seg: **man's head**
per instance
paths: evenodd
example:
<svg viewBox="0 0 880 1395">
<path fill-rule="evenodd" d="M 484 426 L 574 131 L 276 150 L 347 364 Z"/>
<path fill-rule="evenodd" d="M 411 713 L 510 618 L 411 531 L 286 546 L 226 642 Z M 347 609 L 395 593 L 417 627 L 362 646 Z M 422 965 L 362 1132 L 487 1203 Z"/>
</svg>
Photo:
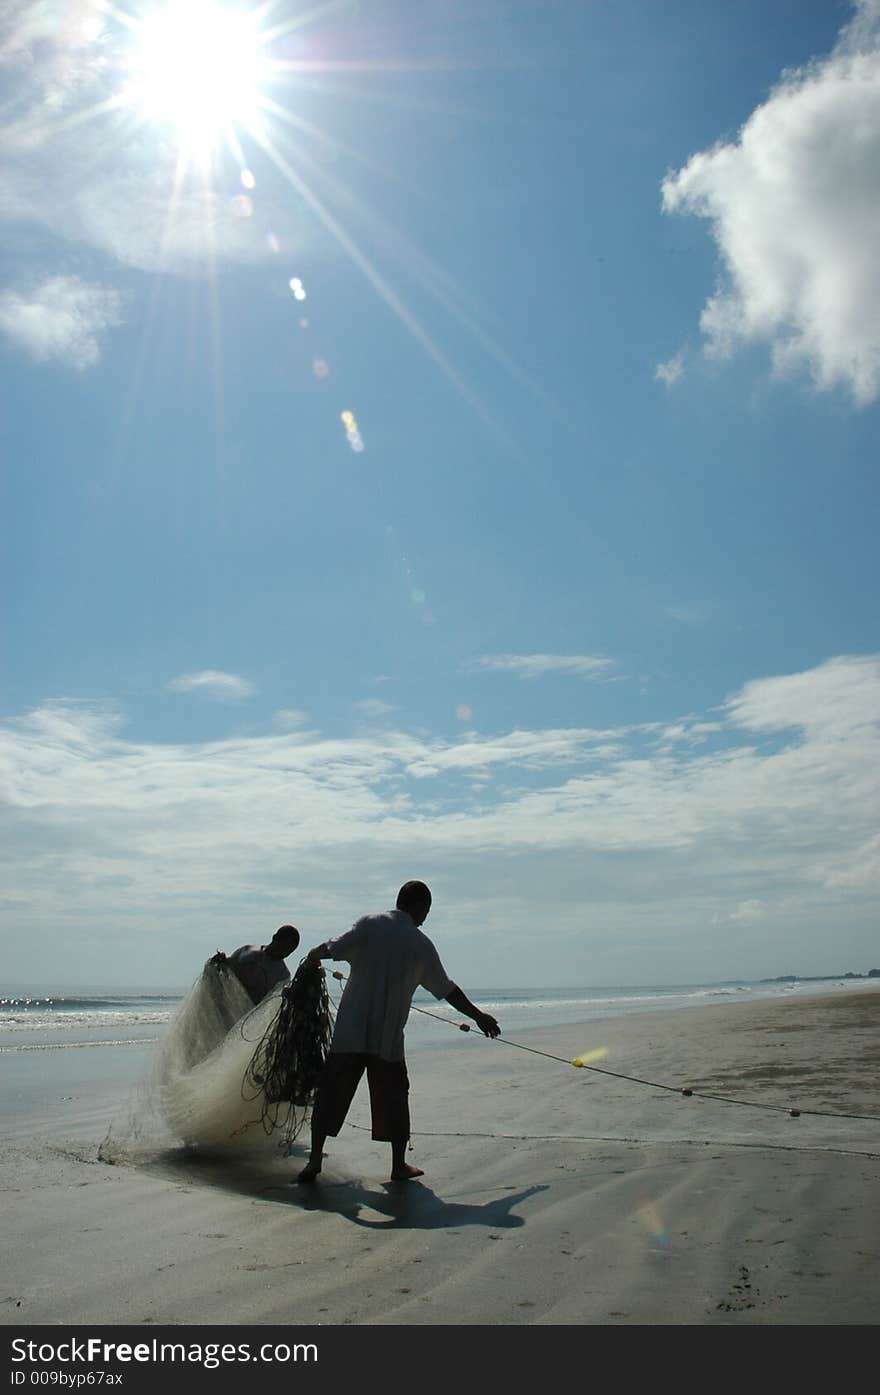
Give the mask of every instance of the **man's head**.
<svg viewBox="0 0 880 1395">
<path fill-rule="evenodd" d="M 291 954 L 297 947 L 300 941 L 299 931 L 293 925 L 283 925 L 275 933 L 270 943 L 266 949 L 266 953 L 273 959 L 282 960 Z"/>
<path fill-rule="evenodd" d="M 431 893 L 427 885 L 420 881 L 414 880 L 406 883 L 401 887 L 397 897 L 396 906 L 410 915 L 416 926 L 420 926 L 427 917 L 431 907 L 432 901 Z"/>
</svg>

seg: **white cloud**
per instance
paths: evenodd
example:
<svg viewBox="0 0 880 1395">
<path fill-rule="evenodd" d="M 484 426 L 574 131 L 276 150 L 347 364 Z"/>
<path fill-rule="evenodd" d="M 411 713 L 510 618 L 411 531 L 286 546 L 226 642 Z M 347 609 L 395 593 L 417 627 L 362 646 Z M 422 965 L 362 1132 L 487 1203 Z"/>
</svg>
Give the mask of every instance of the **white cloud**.
<svg viewBox="0 0 880 1395">
<path fill-rule="evenodd" d="M 256 691 L 255 686 L 248 680 L 238 675 L 216 670 L 206 670 L 199 672 L 180 675 L 168 682 L 167 687 L 169 691 L 181 693 L 197 692 L 209 697 L 221 700 L 240 700 L 253 695 Z"/>
<path fill-rule="evenodd" d="M 105 925 L 108 949 L 117 941 L 119 920 L 146 928 L 174 972 L 182 926 L 215 941 L 214 918 L 235 928 L 260 905 L 295 920 L 290 897 L 327 933 L 368 896 L 381 902 L 416 867 L 441 888 L 447 926 L 472 923 L 509 963 L 511 901 L 518 902 L 517 932 L 533 940 L 535 923 L 568 926 L 568 948 L 574 952 L 591 924 L 628 946 L 634 934 L 656 940 L 660 976 L 675 946 L 688 945 L 689 972 L 699 978 L 727 950 L 722 928 L 737 925 L 737 943 L 755 945 L 754 972 L 805 971 L 805 944 L 815 943 L 810 964 L 855 951 L 843 928 L 855 924 L 867 947 L 873 943 L 880 801 L 880 657 L 836 659 L 807 672 L 753 680 L 721 707 L 721 724 L 688 716 L 678 723 L 603 731 L 576 728 L 434 738 L 385 729 L 332 741 L 302 729 L 202 743 L 157 743 L 128 739 L 117 714 L 58 702 L 0 726 L 0 764 L 3 882 L 17 908 L 0 914 L 15 931 L 16 955 L 26 954 L 30 932 Z M 473 910 L 495 885 L 508 910 L 497 923 Z"/>
<path fill-rule="evenodd" d="M 604 675 L 615 665 L 613 660 L 599 656 L 536 654 L 526 655 L 497 654 L 486 656 L 474 661 L 472 668 L 489 671 L 512 672 L 525 679 L 534 679 L 550 673 L 560 673 L 592 678 Z"/>
<path fill-rule="evenodd" d="M 703 308 L 701 323 L 708 353 L 722 357 L 749 343 L 767 343 L 779 371 L 807 368 L 819 389 L 846 386 L 860 405 L 880 396 L 880 191 L 880 9 L 875 0 L 864 0 L 830 56 L 801 70 L 785 73 L 769 98 L 750 115 L 735 141 L 698 153 L 663 182 L 663 208 L 709 218 L 724 266 L 724 282 Z"/>
<path fill-rule="evenodd" d="M 57 275 L 28 290 L 8 290 L 0 294 L 0 332 L 38 363 L 58 359 L 81 371 L 93 366 L 100 358 L 99 337 L 107 330 L 121 323 L 121 296 L 114 290 L 86 282 L 75 276 Z"/>
<path fill-rule="evenodd" d="M 410 775 L 421 778 L 434 776 L 444 771 L 467 771 L 485 776 L 493 765 L 508 765 L 524 770 L 540 770 L 563 764 L 579 763 L 587 759 L 607 758 L 613 748 L 608 739 L 616 733 L 577 728 L 539 731 L 515 731 L 499 737 L 471 737 L 448 743 L 426 741 L 407 762 L 406 769 Z"/>
<path fill-rule="evenodd" d="M 684 372 L 685 358 L 683 349 L 667 361 L 659 363 L 655 370 L 655 379 L 664 383 L 667 388 L 674 386 L 681 378 Z"/>
<path fill-rule="evenodd" d="M 667 614 L 679 623 L 692 626 L 699 626 L 707 623 L 707 615 L 705 610 L 696 606 L 673 606 L 667 608 Z"/>
<path fill-rule="evenodd" d="M 880 660 L 875 656 L 842 656 L 829 661 L 819 668 L 802 673 L 750 681 L 725 706 L 730 718 L 738 725 L 757 732 L 770 732 L 799 727 L 823 737 L 852 736 L 859 731 L 875 729 L 880 718 L 880 707 L 877 700 L 880 693 Z"/>
<path fill-rule="evenodd" d="M 379 699 L 366 699 L 353 704 L 353 709 L 360 715 L 369 719 L 377 719 L 387 716 L 396 710 L 395 706 Z"/>
<path fill-rule="evenodd" d="M 764 903 L 758 899 L 752 899 L 739 903 L 729 916 L 729 920 L 735 923 L 751 923 L 761 920 L 766 914 Z"/>
<path fill-rule="evenodd" d="M 282 730 L 292 730 L 303 727 L 308 721 L 308 714 L 301 709 L 285 708 L 275 712 L 272 720 L 275 727 Z"/>
<path fill-rule="evenodd" d="M 851 889 L 860 889 L 869 894 L 876 894 L 876 890 L 880 883 L 880 834 L 868 838 L 837 858 L 834 865 L 824 869 L 824 883 L 832 888 Z"/>
</svg>

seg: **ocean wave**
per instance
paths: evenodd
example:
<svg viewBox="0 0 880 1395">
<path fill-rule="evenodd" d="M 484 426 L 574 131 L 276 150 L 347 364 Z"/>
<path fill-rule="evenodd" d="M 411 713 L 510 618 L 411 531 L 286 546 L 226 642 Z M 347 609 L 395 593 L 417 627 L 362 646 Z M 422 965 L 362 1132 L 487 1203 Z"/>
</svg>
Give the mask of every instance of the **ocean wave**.
<svg viewBox="0 0 880 1395">
<path fill-rule="evenodd" d="M 93 1011 L 73 1010 L 18 1012 L 0 1012 L 0 1031 L 17 1031 L 106 1030 L 116 1028 L 165 1025 L 171 1020 L 172 1010 L 128 1009 Z"/>
<path fill-rule="evenodd" d="M 0 1054 L 10 1054 L 28 1051 L 63 1051 L 82 1048 L 124 1047 L 156 1044 L 160 1040 L 158 1037 L 142 1038 L 104 1039 L 87 1041 L 28 1043 L 28 1042 L 0 1045 Z"/>
<path fill-rule="evenodd" d="M 128 1010 L 137 1005 L 152 1006 L 158 1004 L 173 1005 L 180 1001 L 179 995 L 169 994 L 133 994 L 112 994 L 84 997 L 68 995 L 27 995 L 0 997 L 0 1014 L 9 1011 L 66 1011 L 77 1010 L 91 1012 L 115 1010 Z"/>
</svg>

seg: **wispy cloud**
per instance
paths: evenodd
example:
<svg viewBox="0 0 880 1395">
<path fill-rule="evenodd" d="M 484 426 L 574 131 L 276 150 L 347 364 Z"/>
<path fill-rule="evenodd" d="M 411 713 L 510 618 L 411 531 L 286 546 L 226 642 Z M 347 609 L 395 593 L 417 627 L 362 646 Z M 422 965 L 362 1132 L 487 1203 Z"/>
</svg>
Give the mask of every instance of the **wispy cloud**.
<svg viewBox="0 0 880 1395">
<path fill-rule="evenodd" d="M 855 16 L 828 57 L 801 70 L 786 73 L 768 99 L 751 114 L 735 141 L 695 154 L 683 168 L 667 176 L 662 187 L 665 211 L 689 213 L 709 219 L 726 274 L 725 283 L 707 302 L 700 318 L 708 352 L 722 358 L 744 344 L 766 342 L 778 371 L 805 367 L 822 390 L 843 384 L 861 405 L 880 396 L 880 219 L 880 8 L 876 0 L 859 0 Z"/>
<path fill-rule="evenodd" d="M 353 703 L 353 709 L 358 715 L 370 719 L 377 719 L 386 717 L 396 710 L 396 706 L 379 699 L 366 699 Z"/>
<path fill-rule="evenodd" d="M 672 606 L 667 608 L 667 613 L 671 618 L 679 623 L 692 626 L 697 626 L 705 624 L 707 620 L 707 613 L 702 607 L 692 606 Z"/>
<path fill-rule="evenodd" d="M 476 737 L 449 743 L 438 742 L 422 743 L 421 749 L 413 754 L 406 766 L 407 774 L 420 778 L 435 776 L 444 771 L 479 772 L 485 776 L 493 766 L 511 766 L 522 771 L 547 769 L 554 766 L 578 764 L 587 760 L 605 759 L 616 747 L 617 732 L 574 728 L 537 731 L 516 731 L 495 737 Z"/>
<path fill-rule="evenodd" d="M 93 366 L 100 358 L 100 335 L 122 322 L 120 295 L 115 290 L 86 282 L 75 276 L 56 275 L 27 290 L 7 290 L 0 295 L 0 333 L 39 363 L 57 359 L 81 371 Z"/>
<path fill-rule="evenodd" d="M 683 349 L 667 361 L 657 364 L 655 371 L 655 379 L 664 383 L 667 388 L 674 386 L 683 376 L 685 365 L 685 355 Z"/>
<path fill-rule="evenodd" d="M 488 671 L 511 672 L 524 679 L 532 679 L 553 673 L 567 674 L 587 678 L 606 676 L 615 665 L 615 660 L 600 656 L 541 654 L 518 655 L 512 654 L 495 654 L 479 658 L 472 663 L 471 668 Z"/>
<path fill-rule="evenodd" d="M 519 903 L 516 922 L 528 934 L 537 906 L 553 900 L 560 923 L 580 927 L 593 912 L 628 935 L 642 921 L 701 947 L 710 925 L 760 926 L 764 938 L 780 920 L 792 920 L 792 952 L 810 936 L 819 944 L 851 914 L 868 922 L 880 851 L 876 830 L 880 793 L 880 657 L 839 658 L 805 673 L 754 679 L 710 717 L 610 731 L 553 729 L 439 739 L 382 729 L 340 740 L 301 730 L 191 744 L 127 740 L 118 715 L 58 702 L 0 726 L 0 777 L 5 796 L 3 871 L 8 896 L 28 906 L 8 918 L 20 928 L 59 924 L 118 925 L 120 876 L 126 879 L 125 914 L 133 923 L 167 923 L 162 940 L 171 956 L 181 924 L 203 925 L 207 915 L 235 918 L 256 902 L 286 903 L 294 866 L 298 897 L 312 907 L 356 905 L 378 880 L 389 887 L 416 863 L 444 884 L 465 926 L 475 889 L 495 883 Z M 480 921 L 482 933 L 509 945 L 510 908 L 503 922 Z"/>
<path fill-rule="evenodd" d="M 309 720 L 307 713 L 301 709 L 285 708 L 276 711 L 273 715 L 273 725 L 279 730 L 295 730 L 304 726 Z"/>
<path fill-rule="evenodd" d="M 725 704 L 725 709 L 731 720 L 741 727 L 758 732 L 773 732 L 796 728 L 831 736 L 838 732 L 853 736 L 860 731 L 876 733 L 880 714 L 877 697 L 880 692 L 880 659 L 873 655 L 836 657 L 818 668 L 801 673 L 751 681 Z"/>
<path fill-rule="evenodd" d="M 210 698 L 225 701 L 236 701 L 252 696 L 256 691 L 255 685 L 248 680 L 238 675 L 219 670 L 206 670 L 198 672 L 180 675 L 169 681 L 167 685 L 168 690 L 177 693 L 198 693 Z"/>
</svg>

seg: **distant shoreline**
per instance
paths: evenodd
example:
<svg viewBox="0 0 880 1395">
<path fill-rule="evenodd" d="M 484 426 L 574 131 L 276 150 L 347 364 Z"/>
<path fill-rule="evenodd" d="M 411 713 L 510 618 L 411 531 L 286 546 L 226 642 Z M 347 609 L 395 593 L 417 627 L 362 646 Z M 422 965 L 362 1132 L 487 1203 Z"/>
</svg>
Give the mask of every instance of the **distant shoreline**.
<svg viewBox="0 0 880 1395">
<path fill-rule="evenodd" d="M 815 982 L 825 982 L 831 980 L 861 980 L 880 979 L 880 969 L 873 969 L 865 973 L 848 972 L 837 974 L 828 974 L 809 976 L 791 974 L 759 979 L 759 983 Z"/>
</svg>

